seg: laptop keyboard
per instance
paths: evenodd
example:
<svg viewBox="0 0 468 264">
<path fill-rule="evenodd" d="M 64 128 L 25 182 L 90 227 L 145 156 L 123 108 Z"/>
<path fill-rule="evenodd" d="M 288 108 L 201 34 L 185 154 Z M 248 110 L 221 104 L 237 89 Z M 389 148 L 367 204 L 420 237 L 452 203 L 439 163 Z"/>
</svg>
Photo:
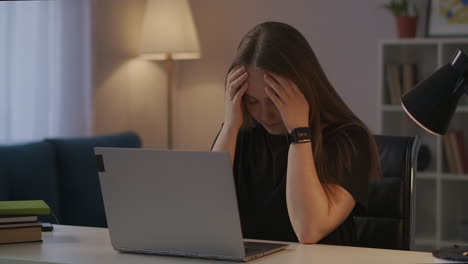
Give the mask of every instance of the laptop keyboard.
<svg viewBox="0 0 468 264">
<path fill-rule="evenodd" d="M 265 243 L 259 242 L 250 242 L 244 241 L 245 254 L 247 257 L 259 254 L 263 252 L 265 252 L 284 246 L 284 244 Z"/>
</svg>

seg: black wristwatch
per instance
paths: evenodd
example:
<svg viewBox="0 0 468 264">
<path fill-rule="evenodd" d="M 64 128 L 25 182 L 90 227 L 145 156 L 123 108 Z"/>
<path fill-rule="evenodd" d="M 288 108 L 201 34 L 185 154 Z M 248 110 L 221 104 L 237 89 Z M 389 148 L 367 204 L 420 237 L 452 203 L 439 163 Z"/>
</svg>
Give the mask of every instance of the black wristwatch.
<svg viewBox="0 0 468 264">
<path fill-rule="evenodd" d="M 290 143 L 307 143 L 311 141 L 311 131 L 310 127 L 297 127 L 299 128 L 294 128 L 288 135 L 288 139 Z"/>
</svg>

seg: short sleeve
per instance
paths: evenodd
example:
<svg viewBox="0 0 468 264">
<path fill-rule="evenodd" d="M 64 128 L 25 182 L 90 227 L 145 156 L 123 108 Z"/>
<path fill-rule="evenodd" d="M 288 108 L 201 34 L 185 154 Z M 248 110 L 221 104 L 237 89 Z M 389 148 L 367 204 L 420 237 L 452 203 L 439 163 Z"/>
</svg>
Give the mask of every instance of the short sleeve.
<svg viewBox="0 0 468 264">
<path fill-rule="evenodd" d="M 370 161 L 370 144 L 369 139 L 366 133 L 362 131 L 350 131 L 347 135 L 354 146 L 349 153 L 350 157 L 350 162 L 343 169 L 341 174 L 336 166 L 330 166 L 330 173 L 334 173 L 336 176 L 336 181 L 331 183 L 340 185 L 352 195 L 356 202 L 366 208 L 368 203 L 368 197 L 369 175 L 371 166 Z M 331 138 L 324 144 L 326 161 L 332 163 L 336 161 L 339 156 L 340 152 L 344 151 L 342 146 L 344 142 L 349 142 L 346 140 L 340 140 L 336 138 Z M 339 137 L 343 137 L 343 135 L 339 135 Z"/>
<path fill-rule="evenodd" d="M 233 167 L 236 174 L 239 162 L 240 154 L 242 145 L 244 144 L 245 133 L 244 133 L 243 129 L 240 129 L 237 136 L 235 152 L 234 158 L 234 162 Z M 213 142 L 210 150 L 212 151 L 215 144 L 223 127 L 224 123 L 222 123 L 220 128 Z"/>
<path fill-rule="evenodd" d="M 246 159 L 247 160 L 248 160 L 247 153 L 245 153 L 246 141 L 246 137 L 245 132 L 241 129 L 240 129 L 237 136 L 236 145 L 233 164 L 233 171 L 235 176 L 237 181 L 237 179 L 239 175 L 239 174 L 245 172 L 241 169 L 245 169 L 247 168 L 242 168 L 242 164 L 244 164 Z M 236 180 L 236 184 L 239 184 L 238 183 Z"/>
</svg>

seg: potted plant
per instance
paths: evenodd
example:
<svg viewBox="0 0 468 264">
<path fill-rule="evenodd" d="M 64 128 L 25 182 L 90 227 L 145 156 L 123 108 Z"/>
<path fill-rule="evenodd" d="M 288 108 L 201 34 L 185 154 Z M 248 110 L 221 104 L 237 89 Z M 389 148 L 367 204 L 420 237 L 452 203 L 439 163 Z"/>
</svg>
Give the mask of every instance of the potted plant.
<svg viewBox="0 0 468 264">
<path fill-rule="evenodd" d="M 406 0 L 392 0 L 388 3 L 382 5 L 382 7 L 389 10 L 395 16 L 397 25 L 398 36 L 401 38 L 412 38 L 416 36 L 417 25 L 418 15 L 418 10 L 416 6 L 412 1 Z"/>
</svg>

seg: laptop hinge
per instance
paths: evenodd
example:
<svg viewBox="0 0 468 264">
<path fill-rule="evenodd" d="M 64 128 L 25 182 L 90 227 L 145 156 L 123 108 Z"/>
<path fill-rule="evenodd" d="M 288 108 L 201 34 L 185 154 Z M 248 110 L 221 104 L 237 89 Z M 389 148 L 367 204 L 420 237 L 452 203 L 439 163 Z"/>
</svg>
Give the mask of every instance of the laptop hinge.
<svg viewBox="0 0 468 264">
<path fill-rule="evenodd" d="M 103 157 L 101 154 L 97 154 L 99 155 L 95 155 L 98 171 L 99 172 L 105 172 Z"/>
</svg>

